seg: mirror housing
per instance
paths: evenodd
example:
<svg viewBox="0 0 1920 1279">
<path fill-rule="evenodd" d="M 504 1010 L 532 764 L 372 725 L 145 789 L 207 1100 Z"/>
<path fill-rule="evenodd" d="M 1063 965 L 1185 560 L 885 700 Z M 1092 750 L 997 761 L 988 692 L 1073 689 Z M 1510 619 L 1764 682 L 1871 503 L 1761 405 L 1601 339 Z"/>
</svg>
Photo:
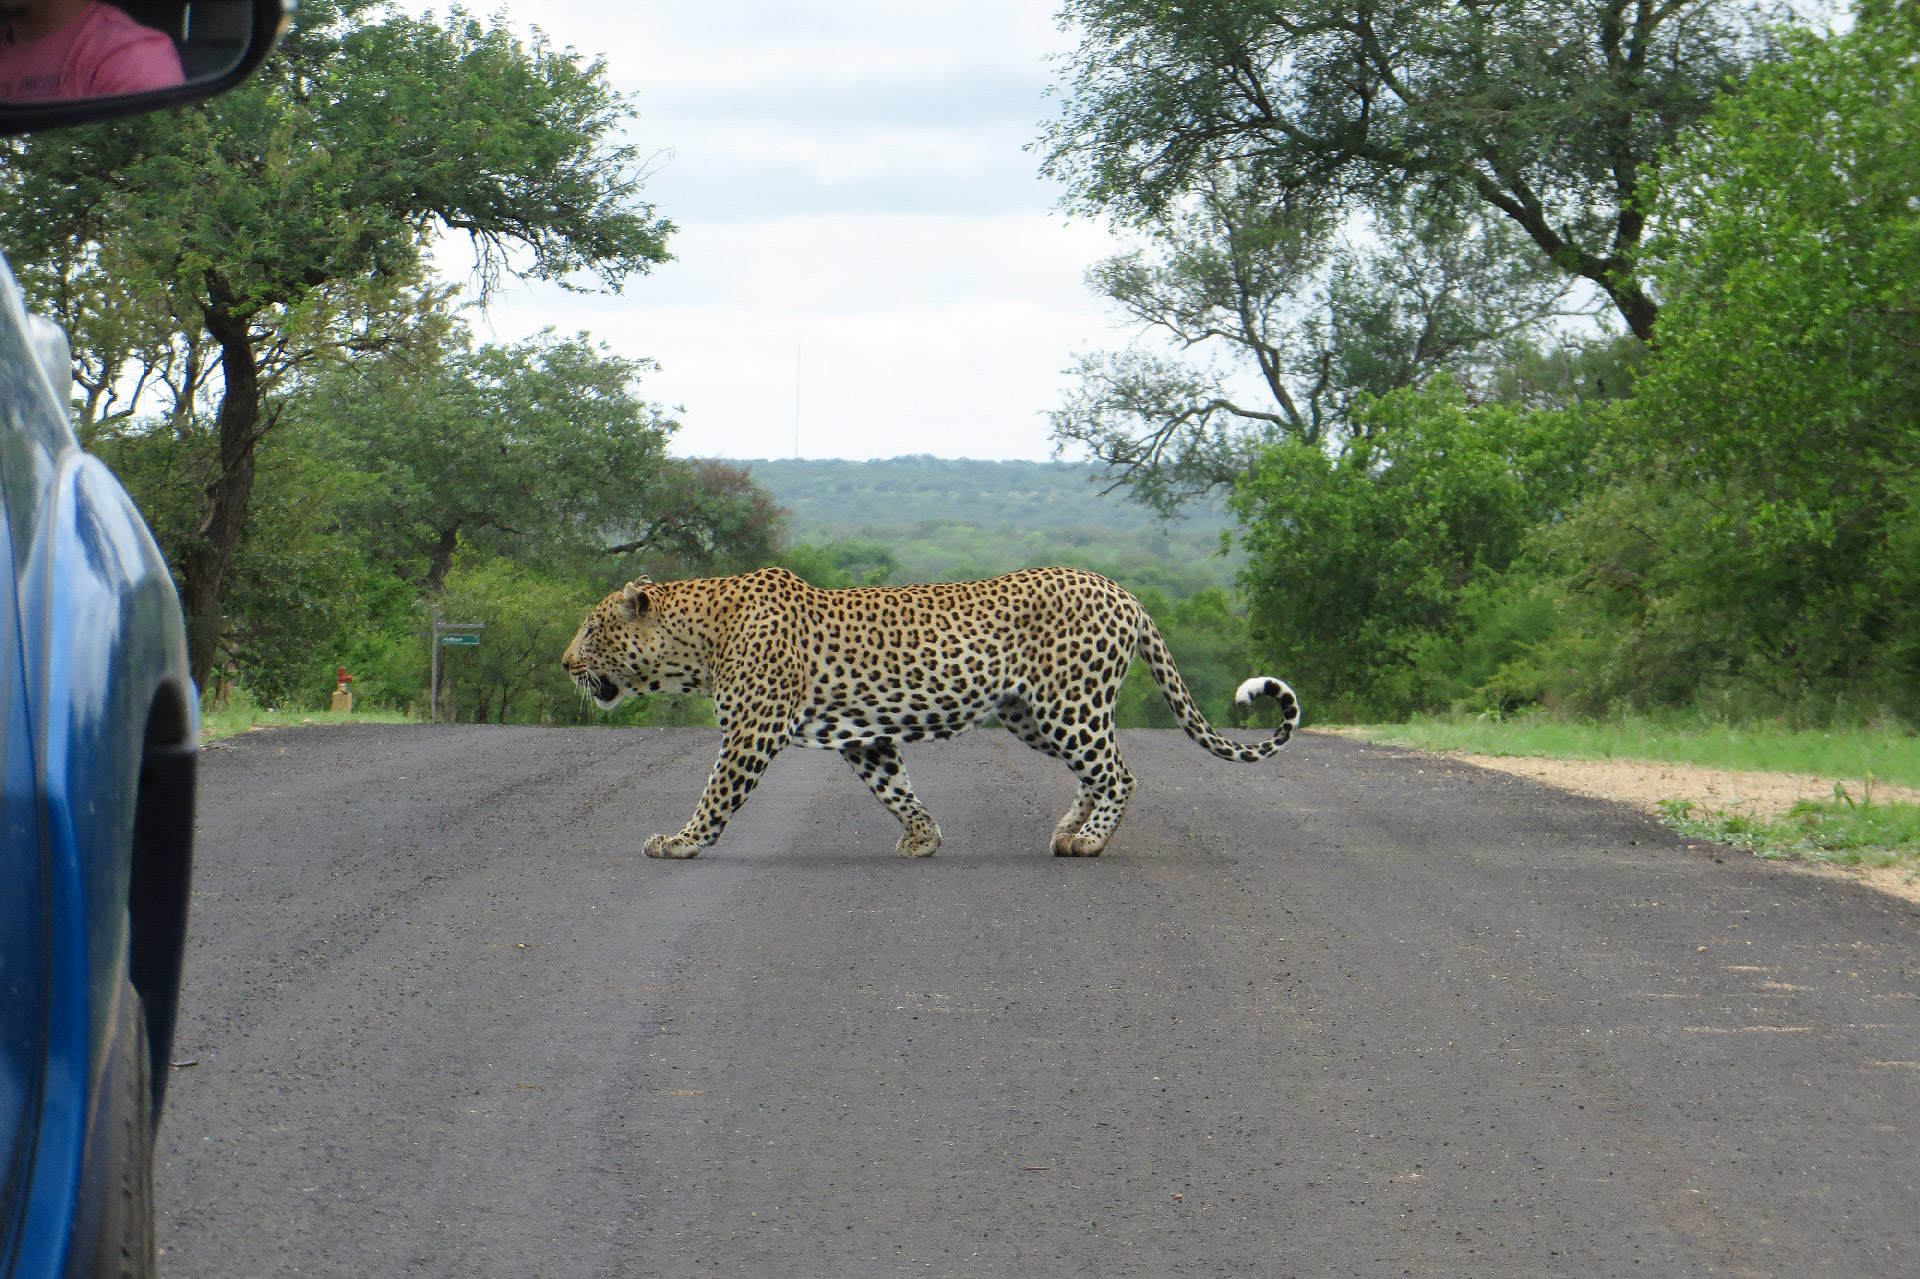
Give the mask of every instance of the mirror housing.
<svg viewBox="0 0 1920 1279">
<path fill-rule="evenodd" d="M 90 122 L 197 102 L 224 92 L 250 75 L 267 58 L 297 0 L 123 0 L 110 5 L 135 21 L 170 38 L 180 58 L 183 83 L 149 91 L 98 98 L 0 99 L 0 136 Z"/>
</svg>

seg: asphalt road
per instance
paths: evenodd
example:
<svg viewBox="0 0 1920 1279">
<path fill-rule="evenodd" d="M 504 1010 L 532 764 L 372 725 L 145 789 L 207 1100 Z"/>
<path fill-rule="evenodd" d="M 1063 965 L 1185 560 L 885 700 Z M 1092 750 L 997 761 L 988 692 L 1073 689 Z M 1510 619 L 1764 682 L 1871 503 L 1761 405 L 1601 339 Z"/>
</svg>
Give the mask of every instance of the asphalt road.
<svg viewBox="0 0 1920 1279">
<path fill-rule="evenodd" d="M 1920 909 L 1870 891 L 1681 843 L 1635 813 L 1488 772 L 1308 734 L 1266 766 L 1217 762 L 1175 733 L 1127 733 L 1123 748 L 1143 787 L 1106 857 L 1056 860 L 1043 849 L 1073 790 L 1066 771 L 994 729 L 907 753 L 914 780 L 947 836 L 931 861 L 892 857 L 897 827 L 833 754 L 787 751 L 720 844 L 690 863 L 648 861 L 640 844 L 688 815 L 719 739 L 709 731 L 369 726 L 259 733 L 207 751 L 191 952 L 173 1075 L 158 1188 L 165 1276 L 1280 1276 L 1912 1276 L 1920 1272 Z"/>
</svg>

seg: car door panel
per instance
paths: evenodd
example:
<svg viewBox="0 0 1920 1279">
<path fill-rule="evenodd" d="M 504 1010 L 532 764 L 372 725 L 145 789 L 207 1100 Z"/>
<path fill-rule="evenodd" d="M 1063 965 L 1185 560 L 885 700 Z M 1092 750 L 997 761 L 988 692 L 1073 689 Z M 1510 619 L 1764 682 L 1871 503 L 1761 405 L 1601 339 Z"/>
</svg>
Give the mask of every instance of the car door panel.
<svg viewBox="0 0 1920 1279">
<path fill-rule="evenodd" d="M 15 1224 L 9 1275 L 55 1275 L 63 1270 L 76 1210 L 87 1204 L 102 1170 L 82 1168 L 113 1030 L 110 1020 L 128 963 L 132 838 L 151 707 L 163 693 L 185 710 L 182 749 L 192 750 L 193 698 L 178 602 L 165 562 L 134 506 L 107 467 L 81 451 L 32 345 L 49 340 L 22 313 L 11 278 L 0 272 L 0 489 L 6 503 L 14 658 L 19 675 L 6 756 L 10 783 L 18 773 L 28 801 L 7 808 L 30 812 L 43 926 L 36 1102 L 13 1128 L 31 1154 L 15 1158 L 24 1190 L 0 1207 Z M 169 930 L 176 941 L 172 972 L 165 975 L 165 1021 L 169 1026 L 182 922 Z M 14 850 L 22 833 L 9 831 L 9 859 L 28 857 Z"/>
<path fill-rule="evenodd" d="M 0 594 L 0 880 L 7 888 L 0 896 L 0 1273 L 7 1273 L 18 1244 L 38 1128 L 50 974 L 48 852 L 40 826 L 35 764 L 16 596 L 10 588 Z M 11 528 L 0 519 L 0 565 L 14 582 Z"/>
</svg>

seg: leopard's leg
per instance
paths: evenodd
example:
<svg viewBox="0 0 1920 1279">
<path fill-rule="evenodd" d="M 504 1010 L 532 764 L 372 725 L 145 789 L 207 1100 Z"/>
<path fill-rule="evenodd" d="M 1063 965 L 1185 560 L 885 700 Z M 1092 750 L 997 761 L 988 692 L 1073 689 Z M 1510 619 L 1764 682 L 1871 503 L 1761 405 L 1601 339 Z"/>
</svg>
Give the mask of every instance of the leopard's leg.
<svg viewBox="0 0 1920 1279">
<path fill-rule="evenodd" d="M 891 738 L 878 738 L 870 741 L 845 745 L 838 751 L 878 800 L 901 821 L 905 829 L 896 847 L 898 855 L 909 857 L 930 857 L 942 843 L 939 827 L 913 791 L 896 743 Z"/>
<path fill-rule="evenodd" d="M 1022 701 L 1010 700 L 1002 703 L 996 710 L 1002 724 L 1021 741 L 1032 749 L 1059 759 L 1066 758 L 1047 735 L 1042 732 L 1028 705 Z M 1071 842 L 1093 811 L 1097 800 L 1097 795 L 1083 778 L 1075 802 L 1057 824 L 1050 839 L 1050 849 L 1057 855 L 1070 855 Z"/>
<path fill-rule="evenodd" d="M 1057 856 L 1099 856 L 1121 823 L 1136 783 L 1120 757 L 1110 711 L 1103 708 L 1074 722 L 1065 714 L 1051 715 L 1048 708 L 1034 708 L 1035 726 L 1080 780 L 1082 797 L 1092 795 L 1091 809 L 1063 845 L 1057 836 L 1052 849 Z"/>
<path fill-rule="evenodd" d="M 717 841 L 730 819 L 757 784 L 783 743 L 778 734 L 729 731 L 696 810 L 682 830 L 672 837 L 657 833 L 648 838 L 643 848 L 648 857 L 679 859 L 697 857 L 703 848 Z"/>
</svg>

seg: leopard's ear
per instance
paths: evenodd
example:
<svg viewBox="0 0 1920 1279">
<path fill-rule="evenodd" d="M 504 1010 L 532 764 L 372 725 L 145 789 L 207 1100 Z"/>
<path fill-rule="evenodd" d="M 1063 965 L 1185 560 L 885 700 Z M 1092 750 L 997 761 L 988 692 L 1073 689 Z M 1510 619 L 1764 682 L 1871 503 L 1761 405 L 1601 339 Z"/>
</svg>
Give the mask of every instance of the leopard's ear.
<svg viewBox="0 0 1920 1279">
<path fill-rule="evenodd" d="M 630 582 L 624 587 L 622 611 L 627 620 L 637 620 L 648 611 L 650 604 L 648 597 L 640 588 L 642 583 L 650 583 L 650 579 L 643 577 L 634 582 Z"/>
</svg>

